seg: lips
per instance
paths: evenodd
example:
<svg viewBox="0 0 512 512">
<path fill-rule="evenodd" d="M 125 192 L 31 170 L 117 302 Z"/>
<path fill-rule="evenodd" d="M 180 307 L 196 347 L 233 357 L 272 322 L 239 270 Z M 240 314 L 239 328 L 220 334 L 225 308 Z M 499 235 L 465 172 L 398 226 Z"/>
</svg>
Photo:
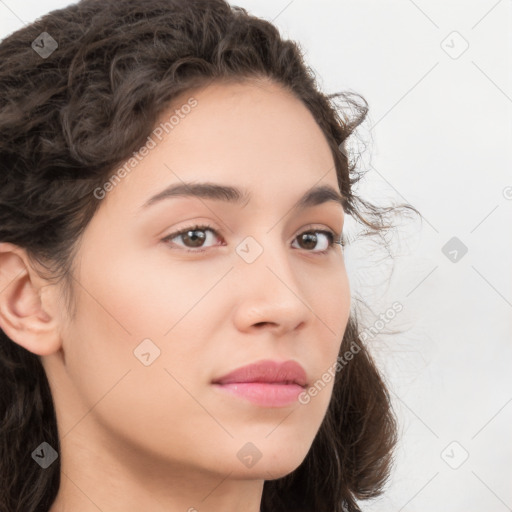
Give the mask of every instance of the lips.
<svg viewBox="0 0 512 512">
<path fill-rule="evenodd" d="M 291 360 L 283 362 L 278 362 L 270 360 L 264 360 L 256 363 L 241 367 L 233 371 L 214 381 L 212 383 L 223 385 L 239 383 L 263 383 L 289 385 L 294 384 L 303 387 L 307 386 L 307 377 L 304 368 L 298 363 Z"/>
</svg>

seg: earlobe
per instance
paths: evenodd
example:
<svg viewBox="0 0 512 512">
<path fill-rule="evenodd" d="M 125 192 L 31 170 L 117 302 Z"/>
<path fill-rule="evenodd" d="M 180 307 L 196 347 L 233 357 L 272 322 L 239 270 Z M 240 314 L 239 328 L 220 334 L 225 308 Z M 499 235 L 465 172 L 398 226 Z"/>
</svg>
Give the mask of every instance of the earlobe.
<svg viewBox="0 0 512 512">
<path fill-rule="evenodd" d="M 13 244 L 0 242 L 0 327 L 10 339 L 29 351 L 39 355 L 48 355 L 60 349 L 60 337 L 55 312 L 51 310 L 52 303 L 46 297 L 48 291 L 45 287 L 49 286 L 37 273 L 31 264 L 25 250 Z"/>
</svg>

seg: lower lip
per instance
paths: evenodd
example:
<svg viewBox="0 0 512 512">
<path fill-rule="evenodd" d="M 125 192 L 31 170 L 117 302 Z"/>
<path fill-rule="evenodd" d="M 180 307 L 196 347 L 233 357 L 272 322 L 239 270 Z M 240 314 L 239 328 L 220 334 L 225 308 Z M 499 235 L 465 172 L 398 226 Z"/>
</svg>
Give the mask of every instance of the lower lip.
<svg viewBox="0 0 512 512">
<path fill-rule="evenodd" d="M 253 403 L 266 407 L 280 407 L 290 405 L 297 401 L 300 394 L 305 389 L 297 384 L 286 384 L 268 383 L 254 382 L 252 383 L 243 383 L 215 384 L 216 387 L 225 391 L 231 394 L 237 395 Z"/>
</svg>

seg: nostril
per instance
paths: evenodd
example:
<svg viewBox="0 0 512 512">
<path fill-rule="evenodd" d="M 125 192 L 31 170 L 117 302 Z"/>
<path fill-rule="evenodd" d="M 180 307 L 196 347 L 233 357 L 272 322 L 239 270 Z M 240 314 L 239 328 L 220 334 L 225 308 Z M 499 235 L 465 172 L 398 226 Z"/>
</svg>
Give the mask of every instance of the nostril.
<svg viewBox="0 0 512 512">
<path fill-rule="evenodd" d="M 273 325 L 272 324 L 271 322 L 259 322 L 255 324 L 253 324 L 257 327 L 269 325 Z"/>
</svg>

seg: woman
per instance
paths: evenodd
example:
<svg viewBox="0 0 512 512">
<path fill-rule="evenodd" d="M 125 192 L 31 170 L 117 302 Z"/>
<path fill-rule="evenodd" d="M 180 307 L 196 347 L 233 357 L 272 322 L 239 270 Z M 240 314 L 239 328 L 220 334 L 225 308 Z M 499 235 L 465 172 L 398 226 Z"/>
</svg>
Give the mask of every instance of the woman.
<svg viewBox="0 0 512 512">
<path fill-rule="evenodd" d="M 377 208 L 355 195 L 353 188 L 360 176 L 345 154 L 345 141 L 366 116 L 366 103 L 348 95 L 339 95 L 358 112 L 354 119 L 337 110 L 329 97 L 320 92 L 295 43 L 282 39 L 274 26 L 220 0 L 84 0 L 48 15 L 4 39 L 0 45 L 0 328 L 2 441 L 0 510 L 17 511 L 251 511 L 356 511 L 358 500 L 380 495 L 388 474 L 397 430 L 386 387 L 364 343 L 358 338 L 359 327 L 350 307 L 350 290 L 341 247 L 344 220 L 348 214 L 377 233 L 389 227 L 383 220 L 389 209 Z"/>
</svg>

